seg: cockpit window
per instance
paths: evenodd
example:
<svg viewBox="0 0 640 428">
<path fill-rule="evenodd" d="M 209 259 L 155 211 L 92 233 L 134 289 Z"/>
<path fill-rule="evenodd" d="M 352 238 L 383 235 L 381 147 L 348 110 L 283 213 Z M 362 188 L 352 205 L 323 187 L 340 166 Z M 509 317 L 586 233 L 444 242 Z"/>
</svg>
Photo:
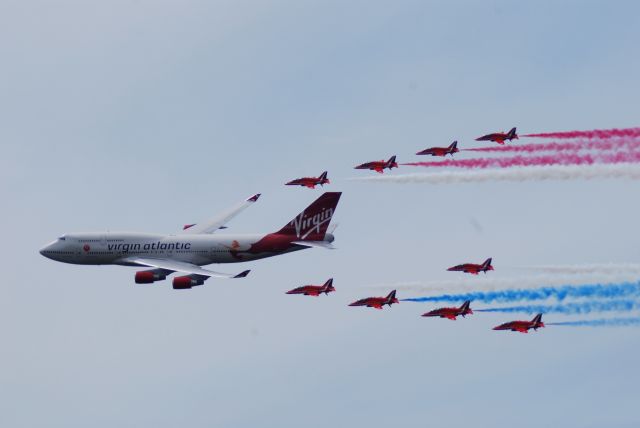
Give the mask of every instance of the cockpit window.
<svg viewBox="0 0 640 428">
<path fill-rule="evenodd" d="M 64 234 L 62 237 L 61 235 L 58 239 L 58 240 L 63 241 L 65 241 L 66 237 Z"/>
</svg>

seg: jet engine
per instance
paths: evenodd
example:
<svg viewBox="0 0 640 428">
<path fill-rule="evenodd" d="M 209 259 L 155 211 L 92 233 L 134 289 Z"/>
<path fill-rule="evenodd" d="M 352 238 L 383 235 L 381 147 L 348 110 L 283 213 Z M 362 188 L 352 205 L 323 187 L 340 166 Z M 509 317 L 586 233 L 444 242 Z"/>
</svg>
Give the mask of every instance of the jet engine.
<svg viewBox="0 0 640 428">
<path fill-rule="evenodd" d="M 205 279 L 187 275 L 189 276 L 181 276 L 173 278 L 173 289 L 189 289 L 195 286 L 203 285 Z"/>
<path fill-rule="evenodd" d="M 166 275 L 156 271 L 157 270 L 148 270 L 146 271 L 142 271 L 136 272 L 135 277 L 135 283 L 140 284 L 149 284 L 157 281 L 166 280 Z"/>
</svg>

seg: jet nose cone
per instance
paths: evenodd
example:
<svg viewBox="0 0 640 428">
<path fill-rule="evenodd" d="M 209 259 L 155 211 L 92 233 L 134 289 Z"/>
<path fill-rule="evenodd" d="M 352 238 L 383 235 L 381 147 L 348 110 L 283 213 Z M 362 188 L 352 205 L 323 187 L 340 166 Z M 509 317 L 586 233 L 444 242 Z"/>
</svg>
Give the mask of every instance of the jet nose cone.
<svg viewBox="0 0 640 428">
<path fill-rule="evenodd" d="M 56 242 L 55 241 L 46 245 L 39 250 L 39 253 L 43 256 L 50 259 L 53 259 L 51 251 L 53 249 L 54 245 Z"/>
<path fill-rule="evenodd" d="M 43 256 L 47 258 L 51 258 L 48 253 L 48 248 L 49 250 L 50 245 L 47 245 L 39 250 L 39 253 Z"/>
</svg>

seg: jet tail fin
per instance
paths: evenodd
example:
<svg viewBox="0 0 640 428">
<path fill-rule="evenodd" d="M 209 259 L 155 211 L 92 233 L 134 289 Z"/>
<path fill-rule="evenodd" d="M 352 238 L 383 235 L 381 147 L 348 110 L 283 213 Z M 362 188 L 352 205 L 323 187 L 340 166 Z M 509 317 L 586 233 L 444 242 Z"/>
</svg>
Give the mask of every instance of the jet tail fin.
<svg viewBox="0 0 640 428">
<path fill-rule="evenodd" d="M 542 313 L 539 313 L 533 318 L 532 323 L 536 324 L 540 324 L 542 321 Z"/>
<path fill-rule="evenodd" d="M 457 148 L 458 141 L 454 141 L 449 147 L 450 150 L 453 150 Z"/>
<path fill-rule="evenodd" d="M 325 290 L 328 290 L 333 289 L 333 278 L 331 278 L 327 280 L 323 286 L 324 291 Z"/>
<path fill-rule="evenodd" d="M 461 305 L 460 310 L 461 311 L 463 312 L 469 309 L 471 301 L 469 300 L 467 300 Z"/>
<path fill-rule="evenodd" d="M 387 162 L 387 167 L 390 168 L 396 167 L 398 166 L 396 160 L 396 155 L 393 155 Z"/>
<path fill-rule="evenodd" d="M 328 173 L 329 172 L 325 171 L 317 178 L 321 181 L 326 180 L 327 178 Z"/>
<path fill-rule="evenodd" d="M 487 269 L 491 267 L 492 259 L 493 258 L 489 258 L 482 264 L 482 268 L 485 269 Z"/>
<path fill-rule="evenodd" d="M 392 301 L 396 300 L 396 290 L 392 290 L 385 299 L 389 302 L 394 302 Z"/>
<path fill-rule="evenodd" d="M 323 241 L 328 227 L 341 196 L 341 192 L 326 192 L 318 198 L 281 229 L 276 234 L 296 236 L 296 241 Z"/>
<path fill-rule="evenodd" d="M 508 132 L 507 137 L 507 138 L 512 139 L 517 138 L 516 129 L 516 127 L 514 127 Z"/>
</svg>

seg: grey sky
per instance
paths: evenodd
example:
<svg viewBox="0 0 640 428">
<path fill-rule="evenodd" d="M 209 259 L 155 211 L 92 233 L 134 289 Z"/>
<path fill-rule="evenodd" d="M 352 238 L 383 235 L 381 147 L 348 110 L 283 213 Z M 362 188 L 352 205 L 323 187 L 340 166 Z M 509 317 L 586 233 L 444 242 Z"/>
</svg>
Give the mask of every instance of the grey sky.
<svg viewBox="0 0 640 428">
<path fill-rule="evenodd" d="M 345 179 L 367 173 L 350 169 L 358 163 L 397 154 L 400 162 L 413 160 L 415 151 L 458 139 L 463 146 L 479 135 L 516 126 L 523 132 L 638 126 L 640 7 L 636 2 L 574 1 L 397 2 L 21 1 L 0 0 L 0 145 L 0 190 L 4 235 L 0 313 L 4 343 L 0 357 L 0 425 L 10 427 L 212 426 L 231 427 L 421 426 L 482 427 L 637 427 L 639 329 L 549 329 L 534 335 L 499 334 L 489 328 L 510 318 L 504 314 L 480 314 L 454 323 L 418 317 L 432 305 L 406 302 L 383 312 L 345 306 L 371 293 L 370 285 L 452 278 L 443 268 L 462 261 L 494 257 L 496 279 L 525 274 L 515 266 L 584 263 L 638 262 L 638 182 L 626 181 L 491 183 L 442 186 L 354 182 Z M 251 267 L 253 273 L 243 281 L 211 280 L 198 289 L 177 293 L 168 282 L 145 287 L 133 284 L 133 268 L 65 266 L 39 256 L 38 249 L 64 232 L 109 229 L 169 233 L 220 211 L 255 192 L 263 192 L 262 200 L 231 223 L 229 232 L 268 232 L 280 227 L 321 193 L 281 186 L 286 180 L 329 170 L 330 189 L 345 192 L 337 211 L 336 251 L 311 250 L 249 264 L 214 267 L 227 273 Z M 333 275 L 337 293 L 316 299 L 283 295 L 286 290 L 307 283 L 319 283 Z"/>
</svg>

